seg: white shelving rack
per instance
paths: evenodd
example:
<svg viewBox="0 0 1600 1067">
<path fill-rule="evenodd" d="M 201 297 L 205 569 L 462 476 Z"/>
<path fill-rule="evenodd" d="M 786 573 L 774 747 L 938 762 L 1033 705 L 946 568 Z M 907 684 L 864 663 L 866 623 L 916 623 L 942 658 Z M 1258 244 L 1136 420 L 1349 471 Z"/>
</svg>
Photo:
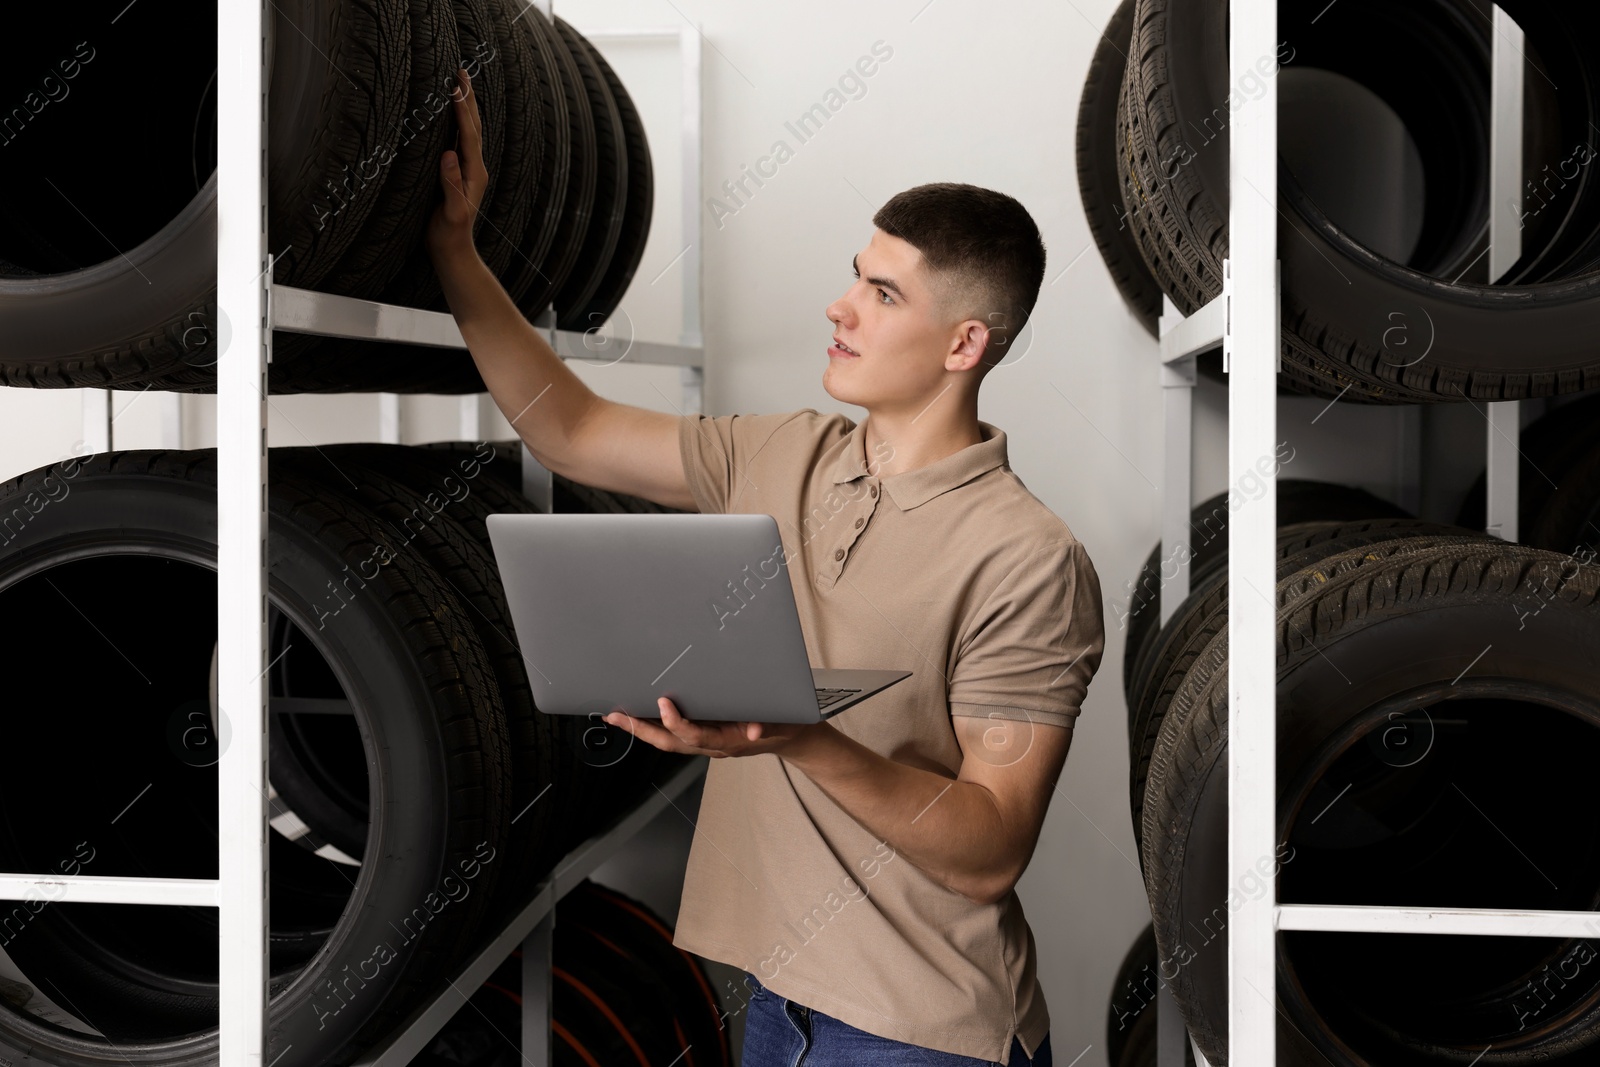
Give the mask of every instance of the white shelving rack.
<svg viewBox="0 0 1600 1067">
<path fill-rule="evenodd" d="M 434 999 L 419 1006 L 398 1029 L 356 1061 L 355 1067 L 405 1067 L 516 947 L 522 946 L 521 1055 L 532 1067 L 550 1067 L 552 1060 L 550 1013 L 550 953 L 556 903 L 703 775 L 708 761 L 698 756 L 657 789 L 658 793 L 627 815 L 617 826 L 585 843 L 562 860 L 521 913 L 461 965 Z"/>
<path fill-rule="evenodd" d="M 217 296 L 220 317 L 235 324 L 231 348 L 217 363 L 219 701 L 233 727 L 218 763 L 218 879 L 0 874 L 0 901 L 42 892 L 59 902 L 219 907 L 219 1063 L 224 1067 L 273 1067 L 267 1058 L 269 890 L 268 867 L 266 619 L 267 375 L 273 329 L 465 349 L 452 316 L 275 285 L 266 234 L 267 2 L 218 2 L 218 114 L 240 120 L 219 122 Z M 696 758 L 654 789 L 657 794 L 562 859 L 525 908 L 457 969 L 440 995 L 424 1005 L 361 1062 L 376 1067 L 400 1067 L 413 1057 L 515 947 L 524 946 L 523 1057 L 534 1067 L 550 1065 L 549 950 L 556 902 L 703 775 L 706 761 Z M 684 413 L 701 411 L 704 359 L 701 325 L 701 37 L 692 26 L 590 33 L 590 40 L 653 40 L 677 45 L 682 75 L 681 140 L 684 292 L 680 344 L 631 341 L 626 356 L 636 362 L 680 366 Z M 85 443 L 96 450 L 111 448 L 111 394 L 103 389 L 84 391 Z M 590 359 L 592 335 L 556 329 L 548 311 L 538 324 L 549 327 L 551 345 L 565 358 Z M 524 449 L 524 485 L 537 502 L 549 503 L 549 476 Z M 552 17 L 550 0 L 525 0 L 525 17 Z M 397 406 L 390 404 L 388 418 L 379 435 L 398 440 Z M 165 426 L 176 433 L 176 405 Z"/>
<path fill-rule="evenodd" d="M 1222 346 L 1228 381 L 1228 484 L 1247 476 L 1260 478 L 1267 489 L 1232 519 L 1229 552 L 1228 869 L 1253 868 L 1258 857 L 1275 854 L 1277 807 L 1274 604 L 1250 590 L 1275 588 L 1276 472 L 1261 477 L 1256 458 L 1273 454 L 1277 441 L 1276 374 L 1280 365 L 1277 173 L 1278 84 L 1267 78 L 1265 92 L 1239 115 L 1230 137 L 1230 189 L 1253 187 L 1262 195 L 1229 197 L 1230 258 L 1224 263 L 1224 293 L 1185 319 L 1167 301 L 1160 325 L 1164 422 L 1164 488 L 1161 526 L 1164 549 L 1188 542 L 1192 487 L 1192 405 L 1196 356 Z M 1267 893 L 1242 905 L 1228 933 L 1228 1031 L 1230 1063 L 1246 1067 L 1276 1067 L 1276 933 L 1284 930 L 1537 937 L 1592 937 L 1597 925 L 1596 912 L 1577 912 L 1279 903 L 1274 881 Z M 1524 45 L 1522 30 L 1497 6 L 1493 8 L 1493 46 L 1490 204 L 1501 205 L 1521 197 Z M 1486 413 L 1487 531 L 1508 540 L 1517 539 L 1520 401 L 1488 403 Z M 1229 83 L 1233 84 L 1278 47 L 1277 0 L 1230 0 Z M 1186 1031 L 1170 988 L 1163 983 L 1157 995 L 1159 1067 L 1183 1067 L 1186 1038 L 1200 1067 L 1209 1065 Z M 1490 209 L 1489 277 L 1500 278 L 1521 255 L 1520 227 L 1513 213 Z M 1164 625 L 1189 592 L 1188 560 L 1179 553 L 1176 576 L 1160 588 L 1160 620 Z"/>
</svg>

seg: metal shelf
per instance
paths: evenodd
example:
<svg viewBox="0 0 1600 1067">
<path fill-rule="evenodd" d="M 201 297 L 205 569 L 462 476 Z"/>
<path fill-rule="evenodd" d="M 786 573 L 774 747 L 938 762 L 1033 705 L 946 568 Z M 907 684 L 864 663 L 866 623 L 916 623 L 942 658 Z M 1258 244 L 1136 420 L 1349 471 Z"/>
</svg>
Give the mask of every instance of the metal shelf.
<svg viewBox="0 0 1600 1067">
<path fill-rule="evenodd" d="M 262 1067 L 267 1063 L 268 977 L 268 881 L 266 561 L 267 376 L 273 329 L 460 349 L 466 347 L 451 316 L 274 284 L 266 234 L 267 0 L 240 5 L 218 1 L 218 114 L 247 120 L 218 122 L 218 317 L 235 324 L 232 348 L 217 362 L 219 706 L 226 708 L 235 730 L 218 760 L 218 879 L 0 874 L 0 901 L 39 892 L 56 901 L 219 907 L 219 1064 L 223 1067 Z M 612 827 L 567 855 L 522 912 L 498 931 L 452 979 L 470 990 L 451 989 L 417 1011 L 367 1062 L 387 1066 L 407 1063 L 513 947 L 524 943 L 524 1057 L 537 1067 L 550 1063 L 548 1003 L 550 934 L 556 902 L 705 772 L 705 760 L 694 760 Z M 590 39 L 646 39 L 677 43 L 682 73 L 682 216 L 685 239 L 682 344 L 630 341 L 625 355 L 637 363 L 676 365 L 683 371 L 684 411 L 701 411 L 704 355 L 701 336 L 701 56 L 699 31 L 686 26 L 589 34 Z M 84 390 L 85 439 L 97 452 L 112 448 L 110 391 Z M 538 324 L 550 327 L 551 346 L 565 359 L 618 359 L 589 348 L 590 334 L 555 330 L 549 313 Z M 389 404 L 382 436 L 398 441 L 398 402 Z M 551 0 L 522 1 L 548 19 Z M 525 450 L 524 486 L 538 485 Z"/>
<path fill-rule="evenodd" d="M 1276 473 L 1261 476 L 1255 461 L 1274 452 L 1277 432 L 1277 373 L 1281 357 L 1277 257 L 1277 84 L 1267 78 L 1265 91 L 1236 122 L 1230 141 L 1230 187 L 1253 186 L 1261 195 L 1229 198 L 1230 259 L 1224 262 L 1224 294 L 1185 319 L 1167 301 L 1160 325 L 1165 438 L 1162 540 L 1164 553 L 1187 541 L 1191 503 L 1192 405 L 1196 356 L 1223 346 L 1230 412 L 1250 412 L 1250 418 L 1228 419 L 1228 477 L 1231 485 L 1248 475 L 1263 480 L 1266 491 L 1236 516 L 1230 533 L 1228 615 L 1229 662 L 1228 867 L 1242 870 L 1275 851 L 1277 811 L 1274 604 L 1250 590 L 1275 587 Z M 1587 937 L 1600 932 L 1600 913 L 1278 903 L 1274 881 L 1262 898 L 1246 901 L 1234 919 L 1228 946 L 1228 1033 L 1230 1062 L 1260 1067 L 1276 1065 L 1276 935 L 1279 930 Z M 1522 31 L 1495 6 L 1491 146 L 1491 204 L 1506 203 L 1521 193 L 1523 44 Z M 1517 538 L 1519 401 L 1487 404 L 1488 531 L 1511 541 Z M 1277 50 L 1277 0 L 1230 0 L 1230 82 Z M 1182 1067 L 1186 1032 L 1169 985 L 1158 990 L 1158 1061 L 1161 1067 Z M 1490 278 L 1500 278 L 1522 254 L 1516 217 L 1508 212 L 1490 212 Z M 1176 552 L 1177 574 L 1158 591 L 1162 625 L 1189 593 L 1188 560 Z M 1208 1063 L 1189 1037 L 1198 1067 Z"/>
<path fill-rule="evenodd" d="M 563 858 L 523 910 L 448 978 L 447 987 L 432 1000 L 416 1009 L 392 1036 L 355 1062 L 355 1067 L 403 1067 L 422 1051 L 442 1027 L 515 948 L 523 946 L 523 972 L 521 1049 L 524 1059 L 537 1067 L 547 1067 L 551 1062 L 549 955 L 556 902 L 579 884 L 680 795 L 703 776 L 710 760 L 697 756 L 613 828 L 590 839 Z"/>
<path fill-rule="evenodd" d="M 340 338 L 379 340 L 450 349 L 462 349 L 467 347 L 452 314 L 430 311 L 274 284 L 270 296 L 270 321 L 274 330 Z M 698 346 L 629 340 L 625 357 L 636 363 L 670 365 L 699 368 L 703 365 L 704 348 Z M 552 346 L 562 358 L 613 361 L 619 357 L 597 352 L 586 342 L 591 333 L 552 329 Z"/>
</svg>

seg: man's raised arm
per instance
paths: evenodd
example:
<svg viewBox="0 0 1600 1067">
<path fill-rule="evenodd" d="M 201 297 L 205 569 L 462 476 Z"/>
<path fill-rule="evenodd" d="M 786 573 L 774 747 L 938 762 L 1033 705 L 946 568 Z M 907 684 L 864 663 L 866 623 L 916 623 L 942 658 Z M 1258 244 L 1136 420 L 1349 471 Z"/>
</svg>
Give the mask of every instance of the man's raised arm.
<svg viewBox="0 0 1600 1067">
<path fill-rule="evenodd" d="M 480 257 L 471 234 L 488 176 L 481 151 L 481 120 L 467 73 L 461 69 L 454 107 L 459 129 L 459 150 L 442 153 L 440 169 L 444 200 L 431 217 L 427 233 L 428 248 L 449 305 L 483 379 L 497 405 L 535 457 L 552 472 L 597 488 L 632 494 L 671 507 L 697 511 L 684 471 L 678 444 L 679 417 L 610 401 L 598 396 L 572 372 L 524 316 Z"/>
</svg>

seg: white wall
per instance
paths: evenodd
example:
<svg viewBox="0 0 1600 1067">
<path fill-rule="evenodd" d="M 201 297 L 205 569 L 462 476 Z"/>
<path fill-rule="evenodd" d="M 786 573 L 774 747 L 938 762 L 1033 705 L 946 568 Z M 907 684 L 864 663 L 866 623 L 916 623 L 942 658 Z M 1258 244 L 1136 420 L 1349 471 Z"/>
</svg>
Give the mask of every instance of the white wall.
<svg viewBox="0 0 1600 1067">
<path fill-rule="evenodd" d="M 706 407 L 713 414 L 813 408 L 864 415 L 831 399 L 820 386 L 830 328 L 823 309 L 851 283 L 850 258 L 870 239 L 872 212 L 897 190 L 932 180 L 968 181 L 1014 194 L 1035 215 L 1049 252 L 1046 281 L 1035 315 L 1033 344 L 1015 365 L 988 376 L 979 416 L 1008 431 L 1011 465 L 1031 489 L 1066 520 L 1091 551 L 1109 602 L 1151 546 L 1158 520 L 1159 441 L 1152 418 L 1159 400 L 1153 342 L 1125 312 L 1089 238 L 1074 179 L 1072 137 L 1076 100 L 1097 32 L 1069 7 L 977 5 L 964 0 L 863 5 L 825 2 L 752 5 L 720 0 L 671 5 L 658 0 L 578 0 L 558 7 L 581 29 L 697 20 L 705 37 L 705 189 L 724 204 L 704 214 Z M 1102 1066 L 1106 1004 L 1116 965 L 1146 918 L 1127 810 L 1124 711 L 1118 680 L 1122 635 L 1112 631 L 1103 669 L 1091 692 L 1037 853 L 1020 889 L 1039 945 L 1057 1062 L 1067 1064 L 1092 1044 L 1078 1067 Z M 803 144 L 786 126 L 823 96 L 878 40 L 894 51 L 866 82 L 865 94 L 849 101 Z M 739 203 L 720 192 L 782 139 L 794 154 Z M 1082 6 L 1098 22 L 1111 12 L 1109 2 Z"/>
<path fill-rule="evenodd" d="M 832 400 L 820 386 L 829 327 L 822 309 L 849 284 L 851 256 L 868 241 L 876 207 L 900 189 L 934 180 L 968 181 L 1009 192 L 1031 210 L 1050 253 L 1029 349 L 1014 365 L 989 375 L 979 416 L 1008 431 L 1012 469 L 1087 545 L 1103 582 L 1109 641 L 1039 846 L 1020 889 L 1036 936 L 1058 1063 L 1102 1067 L 1107 1003 L 1116 966 L 1148 916 L 1129 824 L 1124 702 L 1119 683 L 1124 634 L 1115 624 L 1125 587 L 1158 537 L 1160 434 L 1156 345 L 1124 310 L 1090 238 L 1076 187 L 1072 142 L 1078 94 L 1098 34 L 1115 0 L 999 5 L 963 0 L 897 0 L 872 6 L 825 0 L 754 5 L 727 0 L 573 0 L 556 7 L 582 31 L 698 23 L 705 35 L 705 183 L 708 196 L 785 139 L 794 154 L 741 204 L 730 201 L 704 215 L 706 410 L 713 414 L 814 408 L 863 415 Z M 658 44 L 601 42 L 646 114 L 658 178 L 656 228 L 621 321 L 639 337 L 676 342 L 684 235 L 677 225 L 677 70 L 672 51 Z M 1280 436 L 1297 450 L 1284 476 L 1336 478 L 1398 499 L 1406 493 L 1404 414 L 1299 398 L 1283 405 Z M 57 459 L 82 435 L 76 394 L 0 391 L 0 477 Z M 376 438 L 376 397 L 274 397 L 271 440 L 281 445 Z M 1427 465 L 1431 517 L 1451 517 L 1460 487 L 1481 465 L 1482 426 L 1473 410 L 1428 411 L 1428 442 L 1443 434 L 1466 443 Z M 582 370 L 605 395 L 665 411 L 679 403 L 677 371 L 624 364 Z M 1226 486 L 1222 386 L 1202 380 L 1197 397 L 1196 500 Z M 879 40 L 894 51 L 852 99 L 803 145 L 785 126 L 823 96 Z M 405 440 L 454 438 L 455 398 L 407 398 Z M 117 446 L 139 447 L 159 440 L 146 417 L 157 405 L 120 395 Z M 209 445 L 215 424 L 209 397 L 184 400 L 186 443 Z M 636 867 L 628 885 L 675 912 L 675 887 L 650 882 Z"/>
</svg>

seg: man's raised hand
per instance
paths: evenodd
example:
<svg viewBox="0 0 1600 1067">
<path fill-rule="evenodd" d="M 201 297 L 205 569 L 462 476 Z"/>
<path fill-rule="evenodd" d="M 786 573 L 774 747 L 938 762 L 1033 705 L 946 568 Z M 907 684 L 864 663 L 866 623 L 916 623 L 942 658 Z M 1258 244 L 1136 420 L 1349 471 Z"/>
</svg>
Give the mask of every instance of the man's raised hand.
<svg viewBox="0 0 1600 1067">
<path fill-rule="evenodd" d="M 443 266 L 444 261 L 478 255 L 473 240 L 473 228 L 488 180 L 488 173 L 483 160 L 481 117 L 466 69 L 457 69 L 458 87 L 451 93 L 458 130 L 458 150 L 445 150 L 440 158 L 440 173 L 443 201 L 435 210 L 430 220 L 426 236 L 429 252 L 437 268 Z"/>
</svg>

